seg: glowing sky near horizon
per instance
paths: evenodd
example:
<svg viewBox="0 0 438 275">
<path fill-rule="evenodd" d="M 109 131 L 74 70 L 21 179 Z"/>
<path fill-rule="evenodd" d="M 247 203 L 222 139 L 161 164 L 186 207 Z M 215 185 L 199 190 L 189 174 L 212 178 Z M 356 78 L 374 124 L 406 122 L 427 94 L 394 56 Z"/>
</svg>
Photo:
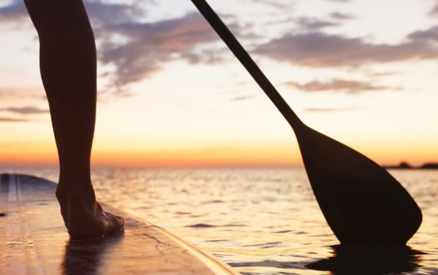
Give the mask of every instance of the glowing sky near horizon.
<svg viewBox="0 0 438 275">
<path fill-rule="evenodd" d="M 295 138 L 290 127 L 189 1 L 162 0 L 120 1 L 86 0 L 86 6 L 96 35 L 99 71 L 98 113 L 93 158 L 94 165 L 121 167 L 251 166 L 300 165 L 301 159 Z M 438 160 L 438 128 L 436 122 L 438 115 L 438 0 L 391 0 L 377 1 L 355 0 L 244 0 L 240 1 L 210 0 L 210 4 L 220 15 L 301 119 L 311 127 L 356 149 L 379 163 L 397 163 L 403 160 L 417 164 Z M 38 71 L 38 43 L 36 34 L 21 0 L 0 0 L 0 165 L 56 165 L 56 153 L 47 104 Z"/>
</svg>

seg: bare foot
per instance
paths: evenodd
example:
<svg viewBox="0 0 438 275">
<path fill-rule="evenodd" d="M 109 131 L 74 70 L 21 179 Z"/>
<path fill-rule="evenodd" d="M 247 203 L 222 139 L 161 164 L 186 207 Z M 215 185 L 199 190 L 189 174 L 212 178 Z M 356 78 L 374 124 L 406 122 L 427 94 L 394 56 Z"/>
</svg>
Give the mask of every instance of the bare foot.
<svg viewBox="0 0 438 275">
<path fill-rule="evenodd" d="M 71 239 L 81 239 L 101 237 L 105 235 L 117 232 L 123 229 L 124 223 L 123 218 L 104 211 L 99 203 L 95 199 L 94 190 L 89 188 L 85 191 L 68 192 L 66 188 L 61 183 L 58 187 L 56 194 L 61 207 L 61 214 Z"/>
</svg>

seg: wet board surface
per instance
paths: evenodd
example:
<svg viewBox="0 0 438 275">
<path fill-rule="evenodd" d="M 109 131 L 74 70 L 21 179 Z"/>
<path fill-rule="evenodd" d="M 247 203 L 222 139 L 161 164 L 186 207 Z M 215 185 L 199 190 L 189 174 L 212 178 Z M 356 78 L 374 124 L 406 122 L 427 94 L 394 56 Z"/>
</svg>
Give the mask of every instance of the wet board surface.
<svg viewBox="0 0 438 275">
<path fill-rule="evenodd" d="M 56 184 L 44 179 L 26 175 L 1 174 L 0 181 L 0 274 L 10 275 L 17 274 L 207 274 L 238 274 L 225 264 L 219 262 L 190 244 L 172 235 L 163 229 L 143 221 L 103 203 L 104 210 L 125 217 L 125 229 L 123 233 L 107 236 L 101 239 L 70 241 L 59 212 L 59 206 L 55 197 Z"/>
</svg>

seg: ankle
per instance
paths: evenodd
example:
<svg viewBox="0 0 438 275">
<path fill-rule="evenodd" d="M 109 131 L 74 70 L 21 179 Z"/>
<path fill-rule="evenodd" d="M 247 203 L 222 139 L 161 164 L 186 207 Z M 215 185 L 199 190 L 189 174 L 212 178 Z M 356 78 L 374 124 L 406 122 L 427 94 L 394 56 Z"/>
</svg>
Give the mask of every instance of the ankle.
<svg viewBox="0 0 438 275">
<path fill-rule="evenodd" d="M 79 201 L 93 203 L 96 201 L 95 193 L 92 184 L 90 180 L 82 181 L 61 181 L 60 179 L 56 192 L 56 196 L 59 202 L 75 201 Z"/>
</svg>

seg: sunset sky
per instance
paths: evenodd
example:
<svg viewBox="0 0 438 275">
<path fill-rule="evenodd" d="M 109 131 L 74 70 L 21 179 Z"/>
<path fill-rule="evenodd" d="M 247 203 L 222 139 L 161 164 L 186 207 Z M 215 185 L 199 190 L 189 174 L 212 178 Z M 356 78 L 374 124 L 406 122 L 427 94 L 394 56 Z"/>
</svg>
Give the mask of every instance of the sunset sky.
<svg viewBox="0 0 438 275">
<path fill-rule="evenodd" d="M 93 165 L 117 167 L 291 166 L 303 165 L 293 131 L 280 114 L 195 8 L 190 0 L 94 0 L 84 0 L 91 19 L 97 42 L 99 85 L 97 124 L 93 152 Z M 380 1 L 356 0 L 209 0 L 210 5 L 216 10 L 301 119 L 309 126 L 363 153 L 380 164 L 394 164 L 404 160 L 417 165 L 438 159 L 438 0 L 386 0 Z M 0 0 L 0 166 L 53 166 L 58 163 L 47 103 L 39 75 L 37 36 L 21 0 Z"/>
</svg>

